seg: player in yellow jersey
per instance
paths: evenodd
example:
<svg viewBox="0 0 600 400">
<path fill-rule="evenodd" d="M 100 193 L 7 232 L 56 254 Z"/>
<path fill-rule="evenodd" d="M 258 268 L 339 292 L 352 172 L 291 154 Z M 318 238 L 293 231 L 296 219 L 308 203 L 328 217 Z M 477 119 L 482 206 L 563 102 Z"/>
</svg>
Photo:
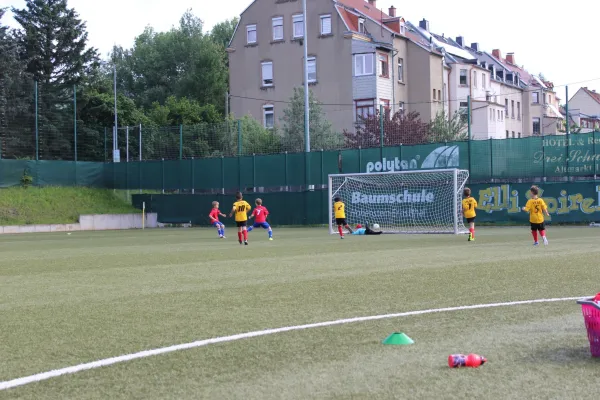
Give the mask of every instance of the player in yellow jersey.
<svg viewBox="0 0 600 400">
<path fill-rule="evenodd" d="M 338 228 L 338 230 L 341 239 L 344 239 L 344 235 L 342 227 L 344 227 L 352 234 L 352 230 L 348 224 L 346 220 L 345 208 L 345 204 L 342 202 L 340 197 L 336 197 L 334 200 L 334 214 Z"/>
<path fill-rule="evenodd" d="M 243 199 L 241 192 L 236 192 L 236 202 L 234 202 L 232 210 L 229 215 L 230 217 L 235 213 L 235 218 L 236 224 L 238 228 L 238 237 L 240 245 L 243 243 L 248 246 L 248 234 L 246 225 L 247 225 L 248 216 L 247 214 L 251 209 L 251 205 Z"/>
<path fill-rule="evenodd" d="M 475 198 L 471 197 L 471 188 L 465 188 L 463 192 L 463 196 L 462 205 L 463 215 L 469 224 L 469 236 L 468 241 L 475 241 L 475 224 L 476 212 L 475 210 L 478 206 L 477 202 Z"/>
<path fill-rule="evenodd" d="M 546 204 L 544 200 L 538 197 L 539 193 L 539 189 L 537 186 L 533 186 L 529 189 L 532 197 L 527 202 L 525 207 L 523 207 L 523 211 L 530 213 L 530 222 L 532 234 L 534 241 L 534 246 L 539 246 L 538 237 L 538 230 L 543 240 L 545 246 L 549 244 L 545 233 L 544 214 L 549 216 Z"/>
</svg>

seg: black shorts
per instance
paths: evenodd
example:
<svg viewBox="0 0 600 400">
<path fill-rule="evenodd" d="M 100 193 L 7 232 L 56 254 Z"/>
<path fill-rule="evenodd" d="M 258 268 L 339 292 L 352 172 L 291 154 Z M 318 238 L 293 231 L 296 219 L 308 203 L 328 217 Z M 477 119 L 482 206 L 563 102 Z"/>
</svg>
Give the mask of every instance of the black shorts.
<svg viewBox="0 0 600 400">
<path fill-rule="evenodd" d="M 468 224 L 469 223 L 474 223 L 475 221 L 475 217 L 471 217 L 473 218 L 466 218 Z"/>
<path fill-rule="evenodd" d="M 384 232 L 380 231 L 374 231 L 368 228 L 365 231 L 365 235 L 380 235 Z"/>
<path fill-rule="evenodd" d="M 346 226 L 347 224 L 346 219 L 344 218 L 336 218 L 336 224 L 339 226 Z"/>
<path fill-rule="evenodd" d="M 545 224 L 543 223 L 530 223 L 531 227 L 531 231 L 540 231 L 545 230 Z"/>
<path fill-rule="evenodd" d="M 246 227 L 247 223 L 247 221 L 242 221 L 240 222 L 236 221 L 237 228 L 238 227 Z"/>
</svg>

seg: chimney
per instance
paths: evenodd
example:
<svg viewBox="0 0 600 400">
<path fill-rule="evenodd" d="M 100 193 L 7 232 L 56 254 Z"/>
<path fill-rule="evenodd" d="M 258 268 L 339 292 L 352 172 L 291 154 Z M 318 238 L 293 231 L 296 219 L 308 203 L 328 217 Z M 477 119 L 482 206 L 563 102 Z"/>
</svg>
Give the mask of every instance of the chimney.
<svg viewBox="0 0 600 400">
<path fill-rule="evenodd" d="M 475 43 L 472 43 L 470 47 L 471 47 L 471 49 L 478 52 L 479 50 L 479 45 L 476 41 Z"/>
<path fill-rule="evenodd" d="M 503 59 L 501 57 L 501 51 L 499 49 L 495 49 L 492 51 L 492 55 L 499 60 Z"/>
<path fill-rule="evenodd" d="M 463 36 L 459 36 L 457 38 L 456 36 L 456 41 L 462 48 L 464 45 L 464 38 Z"/>
<path fill-rule="evenodd" d="M 388 13 L 390 17 L 396 17 L 396 8 L 392 5 L 389 9 Z"/>
<path fill-rule="evenodd" d="M 512 51 L 511 53 L 507 53 L 506 57 L 506 61 L 511 64 L 516 65 L 515 60 L 514 54 Z"/>
<path fill-rule="evenodd" d="M 376 8 L 376 0 L 368 0 L 368 3 L 375 8 Z"/>
<path fill-rule="evenodd" d="M 418 23 L 420 28 L 426 30 L 424 31 L 429 31 L 429 21 L 428 21 L 425 19 L 424 19 Z"/>
</svg>

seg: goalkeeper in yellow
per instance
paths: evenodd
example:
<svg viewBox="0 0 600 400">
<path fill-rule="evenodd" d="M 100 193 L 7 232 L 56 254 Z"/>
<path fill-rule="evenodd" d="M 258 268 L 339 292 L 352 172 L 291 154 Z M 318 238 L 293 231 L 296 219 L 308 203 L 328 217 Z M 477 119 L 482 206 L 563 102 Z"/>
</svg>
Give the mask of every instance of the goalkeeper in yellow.
<svg viewBox="0 0 600 400">
<path fill-rule="evenodd" d="M 534 246 L 539 246 L 538 237 L 538 230 L 543 240 L 545 246 L 549 244 L 546 236 L 544 220 L 544 214 L 550 217 L 545 201 L 538 197 L 539 193 L 539 188 L 535 186 L 530 187 L 531 198 L 527 202 L 525 207 L 523 207 L 523 211 L 530 213 L 530 222 L 531 230 L 534 241 Z"/>
<path fill-rule="evenodd" d="M 464 218 L 466 219 L 469 225 L 469 234 L 468 241 L 475 241 L 475 224 L 476 212 L 475 210 L 478 206 L 477 201 L 471 195 L 471 188 L 465 188 L 463 192 L 462 209 Z"/>
</svg>

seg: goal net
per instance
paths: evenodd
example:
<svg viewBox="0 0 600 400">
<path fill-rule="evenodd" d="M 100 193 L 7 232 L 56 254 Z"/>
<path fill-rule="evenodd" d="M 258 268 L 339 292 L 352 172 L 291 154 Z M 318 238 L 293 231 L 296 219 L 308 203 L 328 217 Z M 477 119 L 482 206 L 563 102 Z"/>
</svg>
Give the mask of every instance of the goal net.
<svg viewBox="0 0 600 400">
<path fill-rule="evenodd" d="M 352 226 L 359 223 L 379 224 L 383 233 L 431 234 L 442 233 L 459 234 L 468 232 L 463 223 L 461 201 L 464 187 L 469 175 L 468 170 L 445 169 L 441 170 L 419 170 L 395 172 L 329 175 L 328 184 L 329 195 L 330 233 L 337 232 L 333 207 L 334 198 L 338 197 L 344 202 L 347 222 Z"/>
</svg>

